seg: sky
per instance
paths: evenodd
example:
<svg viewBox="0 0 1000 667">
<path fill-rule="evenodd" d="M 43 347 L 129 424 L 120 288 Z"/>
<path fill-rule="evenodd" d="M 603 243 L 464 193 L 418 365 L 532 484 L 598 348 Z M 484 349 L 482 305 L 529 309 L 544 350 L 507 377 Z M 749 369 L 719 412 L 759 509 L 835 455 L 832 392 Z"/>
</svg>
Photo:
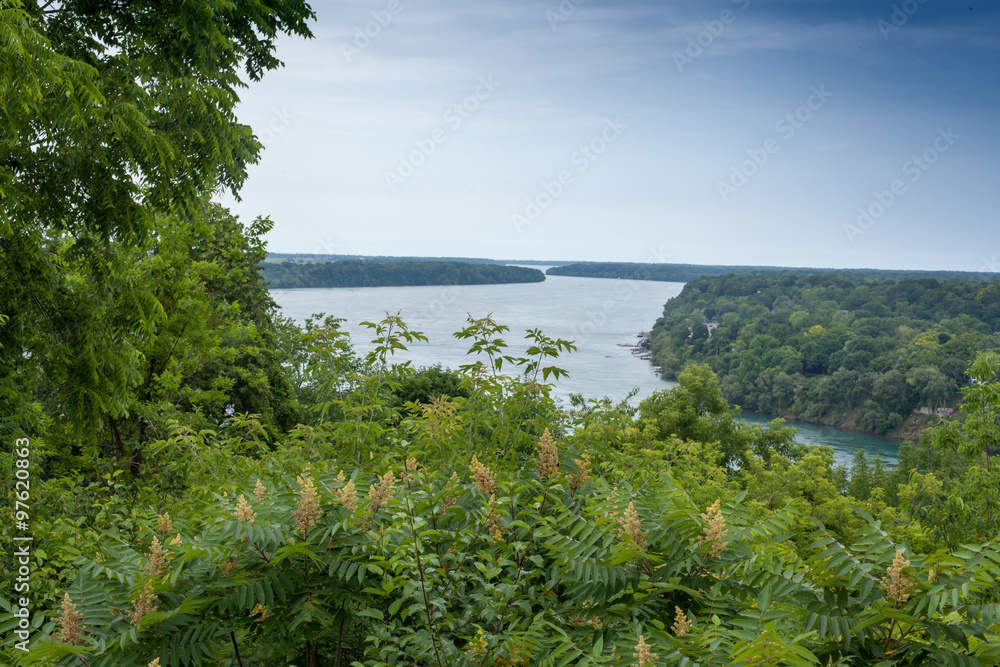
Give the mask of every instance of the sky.
<svg viewBox="0 0 1000 667">
<path fill-rule="evenodd" d="M 1000 271 L 997 176 L 1000 157 L 1000 3 L 977 0 L 679 0 L 668 2 L 581 0 L 340 0 L 315 2 L 314 39 L 279 39 L 277 53 L 286 65 L 243 91 L 237 117 L 251 126 L 265 147 L 239 196 L 220 199 L 244 220 L 268 215 L 276 224 L 267 239 L 271 252 L 829 267 Z"/>
</svg>

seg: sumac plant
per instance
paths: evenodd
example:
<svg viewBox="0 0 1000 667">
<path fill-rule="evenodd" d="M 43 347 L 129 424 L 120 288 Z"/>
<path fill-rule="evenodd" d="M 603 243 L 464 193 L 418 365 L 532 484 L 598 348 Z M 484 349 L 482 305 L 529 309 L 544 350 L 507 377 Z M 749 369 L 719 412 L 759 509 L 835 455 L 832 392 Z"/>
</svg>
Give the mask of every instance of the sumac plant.
<svg viewBox="0 0 1000 667">
<path fill-rule="evenodd" d="M 871 516 L 850 544 L 841 544 L 818 524 L 806 547 L 789 538 L 802 517 L 788 509 L 762 521 L 741 506 L 742 497 L 700 508 L 667 474 L 650 480 L 641 488 L 614 487 L 590 473 L 583 453 L 562 451 L 548 432 L 536 441 L 536 456 L 517 472 L 499 473 L 475 458 L 466 472 L 448 476 L 424 465 L 424 448 L 402 441 L 380 472 L 346 471 L 327 459 L 293 471 L 260 466 L 261 473 L 227 486 L 190 516 L 163 520 L 143 543 L 108 542 L 106 559 L 80 562 L 77 578 L 20 663 L 105 666 L 260 665 L 438 665 L 814 665 L 988 665 L 1000 663 L 996 604 L 1000 553 L 993 544 L 922 556 L 890 541 Z"/>
</svg>

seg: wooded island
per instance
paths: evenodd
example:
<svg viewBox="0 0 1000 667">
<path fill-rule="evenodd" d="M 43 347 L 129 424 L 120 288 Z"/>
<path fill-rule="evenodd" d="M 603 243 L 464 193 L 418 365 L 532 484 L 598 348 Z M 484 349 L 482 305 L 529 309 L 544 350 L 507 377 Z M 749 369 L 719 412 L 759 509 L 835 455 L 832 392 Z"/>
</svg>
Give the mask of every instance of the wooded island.
<svg viewBox="0 0 1000 667">
<path fill-rule="evenodd" d="M 437 261 L 380 261 L 360 259 L 328 262 L 264 262 L 263 267 L 263 276 L 273 288 L 313 288 L 403 286 L 501 284 L 543 282 L 546 276 L 538 269 L 493 264 Z"/>
</svg>

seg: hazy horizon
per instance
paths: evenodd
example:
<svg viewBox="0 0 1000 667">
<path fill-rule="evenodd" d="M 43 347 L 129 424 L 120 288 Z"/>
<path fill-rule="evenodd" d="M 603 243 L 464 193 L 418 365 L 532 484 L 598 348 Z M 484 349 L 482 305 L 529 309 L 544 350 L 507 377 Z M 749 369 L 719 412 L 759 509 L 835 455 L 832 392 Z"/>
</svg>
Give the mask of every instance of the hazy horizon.
<svg viewBox="0 0 1000 667">
<path fill-rule="evenodd" d="M 246 91 L 238 113 L 266 145 L 259 165 L 252 167 L 240 201 L 221 199 L 244 219 L 267 214 L 276 222 L 267 242 L 274 253 L 514 257 L 528 260 L 653 262 L 830 268 L 999 271 L 1000 244 L 993 191 L 1000 140 L 1000 7 L 912 0 L 902 2 L 735 0 L 663 3 L 583 0 L 459 3 L 450 0 L 315 2 L 314 40 L 282 39 L 276 52 L 286 65 Z"/>
<path fill-rule="evenodd" d="M 483 260 L 508 264 L 514 264 L 520 262 L 553 266 L 588 263 L 602 264 L 607 263 L 662 264 L 682 266 L 718 266 L 828 270 L 835 271 L 839 270 L 852 271 L 860 270 L 912 272 L 961 272 L 975 274 L 994 273 L 1000 275 L 999 267 L 986 267 L 976 270 L 946 269 L 928 269 L 920 267 L 886 268 L 874 266 L 847 267 L 780 264 L 730 264 L 716 265 L 699 263 L 666 261 L 662 262 L 620 262 L 615 260 L 539 259 L 471 256 L 407 255 L 389 255 L 374 253 L 333 254 L 329 255 L 305 252 L 284 252 L 267 250 L 269 255 L 296 255 L 350 259 L 362 258 L 451 261 L 474 260 Z"/>
</svg>

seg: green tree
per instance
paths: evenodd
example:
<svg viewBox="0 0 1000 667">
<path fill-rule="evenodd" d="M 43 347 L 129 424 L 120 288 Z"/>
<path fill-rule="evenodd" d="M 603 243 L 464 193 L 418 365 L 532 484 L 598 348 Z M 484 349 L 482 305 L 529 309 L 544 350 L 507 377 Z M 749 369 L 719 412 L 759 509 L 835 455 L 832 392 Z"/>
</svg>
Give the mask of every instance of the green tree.
<svg viewBox="0 0 1000 667">
<path fill-rule="evenodd" d="M 145 249 L 156 234 L 157 216 L 170 211 L 182 225 L 197 218 L 202 197 L 222 187 L 236 193 L 262 148 L 249 129 L 234 118 L 238 90 L 281 64 L 273 53 L 280 34 L 310 35 L 307 22 L 314 14 L 303 0 L 253 0 L 238 3 L 129 1 L 110 3 L 70 0 L 61 3 L 6 0 L 0 4 L 0 124 L 5 128 L 0 147 L 0 317 L 0 362 L 4 407 L 0 431 L 29 427 L 12 414 L 30 414 L 27 389 L 39 374 L 62 376 L 62 409 L 71 422 L 83 429 L 100 426 L 97 415 L 125 416 L 127 387 L 140 376 L 136 337 L 148 333 L 160 310 L 154 299 L 130 281 L 131 249 Z M 120 321 L 112 329 L 100 326 L 111 315 Z"/>
<path fill-rule="evenodd" d="M 640 403 L 639 420 L 656 426 L 656 439 L 663 441 L 675 438 L 703 443 L 717 443 L 723 451 L 722 465 L 731 471 L 743 466 L 754 456 L 766 461 L 775 453 L 785 456 L 794 454 L 793 440 L 794 430 L 784 427 L 782 420 L 773 420 L 766 429 L 739 420 L 739 409 L 732 409 L 722 397 L 717 377 L 707 365 L 695 365 L 683 371 L 678 378 L 679 386 L 671 389 L 658 391 Z"/>
<path fill-rule="evenodd" d="M 173 215 L 157 218 L 157 234 L 145 250 L 122 250 L 132 261 L 122 262 L 129 270 L 119 278 L 130 285 L 128 295 L 109 290 L 106 299 L 97 301 L 90 312 L 96 332 L 81 335 L 113 336 L 131 348 L 129 360 L 135 372 L 122 380 L 123 389 L 115 406 L 93 405 L 92 428 L 55 427 L 50 432 L 53 443 L 65 457 L 79 450 L 90 460 L 81 461 L 83 470 L 91 470 L 99 454 L 130 465 L 136 474 L 142 465 L 147 441 L 166 437 L 174 421 L 198 429 L 226 429 L 234 414 L 258 414 L 265 439 L 272 442 L 295 424 L 298 408 L 283 364 L 284 354 L 277 348 L 276 307 L 259 275 L 259 262 L 265 253 L 259 238 L 272 226 L 268 219 L 258 219 L 246 227 L 218 205 L 206 205 L 204 216 L 188 224 L 179 224 Z M 33 393 L 40 406 L 60 425 L 59 415 L 76 383 L 68 374 L 39 375 Z M 156 308 L 145 330 L 132 328 L 119 301 L 141 292 Z M 74 459 L 63 459 L 60 463 L 69 466 Z"/>
<path fill-rule="evenodd" d="M 931 432 L 931 440 L 937 446 L 957 453 L 967 461 L 968 469 L 957 489 L 952 489 L 949 497 L 957 496 L 962 512 L 968 504 L 977 510 L 965 524 L 971 523 L 975 536 L 996 535 L 1000 529 L 1000 467 L 996 460 L 1000 455 L 1000 358 L 995 354 L 979 353 L 970 367 L 971 384 L 961 390 L 966 403 L 960 409 L 966 420 L 963 425 L 956 421 L 945 422 Z"/>
</svg>

